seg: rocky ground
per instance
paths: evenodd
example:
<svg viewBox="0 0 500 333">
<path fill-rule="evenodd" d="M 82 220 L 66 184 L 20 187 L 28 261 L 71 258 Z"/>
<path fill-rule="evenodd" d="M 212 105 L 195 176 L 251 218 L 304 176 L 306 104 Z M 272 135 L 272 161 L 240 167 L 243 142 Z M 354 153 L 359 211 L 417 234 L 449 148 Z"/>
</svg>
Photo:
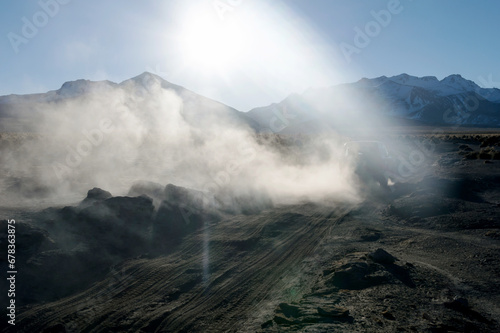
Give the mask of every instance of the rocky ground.
<svg viewBox="0 0 500 333">
<path fill-rule="evenodd" d="M 240 208 L 207 205 L 200 193 L 175 186 L 146 183 L 137 184 L 126 197 L 116 197 L 101 189 L 90 189 L 85 200 L 76 205 L 38 210 L 2 209 L 2 215 L 16 218 L 19 270 L 16 300 L 19 304 L 15 330 L 3 323 L 4 331 L 29 332 L 369 332 L 500 332 L 500 163 L 497 158 L 498 139 L 468 134 L 407 137 L 407 149 L 395 150 L 397 180 L 388 193 L 375 190 L 360 205 L 349 205 L 337 200 L 272 207 L 265 199 L 256 202 L 243 198 L 232 203 Z M 6 236 L 0 240 L 0 248 L 6 248 Z"/>
</svg>

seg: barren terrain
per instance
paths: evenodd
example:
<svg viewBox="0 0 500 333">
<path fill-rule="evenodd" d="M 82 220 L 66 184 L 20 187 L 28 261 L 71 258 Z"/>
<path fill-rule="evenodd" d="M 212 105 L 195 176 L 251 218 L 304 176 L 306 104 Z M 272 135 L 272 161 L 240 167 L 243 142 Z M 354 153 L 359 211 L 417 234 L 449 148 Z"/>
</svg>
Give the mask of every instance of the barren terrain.
<svg viewBox="0 0 500 333">
<path fill-rule="evenodd" d="M 395 181 L 388 193 L 374 188 L 360 204 L 347 204 L 338 198 L 290 205 L 271 205 L 265 202 L 236 202 L 246 209 L 215 209 L 204 207 L 197 199 L 195 192 L 172 185 L 145 184 L 132 189 L 126 197 L 118 197 L 99 189 L 90 190 L 85 200 L 64 207 L 47 203 L 29 207 L 20 207 L 10 203 L 1 208 L 2 230 L 6 230 L 6 220 L 16 218 L 18 251 L 17 314 L 15 330 L 7 326 L 5 318 L 0 322 L 5 332 L 375 332 L 500 332 L 500 161 L 498 136 L 490 131 L 468 131 L 432 134 L 424 129 L 416 129 L 403 136 L 396 133 L 387 142 L 404 141 L 404 148 L 393 147 Z M 44 190 L 4 177 L 4 190 L 18 191 L 19 196 Z M 2 270 L 7 271 L 6 255 L 2 255 Z M 6 249 L 6 237 L 2 236 L 0 247 Z"/>
</svg>

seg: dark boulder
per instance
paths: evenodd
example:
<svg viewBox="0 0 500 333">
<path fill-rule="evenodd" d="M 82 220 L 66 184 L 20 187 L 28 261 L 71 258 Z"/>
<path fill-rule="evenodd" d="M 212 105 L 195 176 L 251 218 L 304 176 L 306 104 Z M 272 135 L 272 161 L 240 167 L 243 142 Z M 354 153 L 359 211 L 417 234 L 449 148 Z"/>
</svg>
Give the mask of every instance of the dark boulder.
<svg viewBox="0 0 500 333">
<path fill-rule="evenodd" d="M 95 203 L 96 202 L 102 201 L 108 199 L 112 197 L 112 194 L 109 192 L 96 187 L 94 187 L 94 188 L 88 191 L 87 194 L 86 198 L 80 203 L 79 208 L 81 209 L 89 206 Z"/>
<path fill-rule="evenodd" d="M 204 193 L 200 191 L 195 190 L 173 185 L 174 184 L 167 184 L 164 190 L 164 200 L 170 204 L 180 206 L 187 207 L 191 210 L 202 210 L 204 206 Z"/>
<path fill-rule="evenodd" d="M 343 265 L 336 270 L 328 283 L 340 289 L 347 289 L 354 290 L 363 289 L 382 284 L 391 282 L 391 276 L 381 265 L 377 264 L 362 262 L 351 262 Z"/>
<path fill-rule="evenodd" d="M 112 196 L 110 192 L 106 191 L 96 187 L 94 187 L 94 188 L 88 191 L 86 199 L 101 200 L 103 200 L 111 198 Z"/>
<path fill-rule="evenodd" d="M 49 237 L 49 233 L 45 230 L 39 228 L 27 223 L 17 222 L 14 225 L 16 233 L 15 241 L 16 261 L 26 261 L 32 256 L 41 251 L 50 250 L 56 248 L 54 241 Z M 7 223 L 6 219 L 0 222 L 0 228 L 6 231 L 0 237 L 0 245 L 3 249 L 7 249 L 8 242 Z"/>
<path fill-rule="evenodd" d="M 168 184 L 164 190 L 164 198 L 159 207 L 153 225 L 153 243 L 155 248 L 159 251 L 164 251 L 180 242 L 184 236 L 197 230 L 210 221 L 214 221 L 219 219 L 219 215 L 215 211 L 213 206 L 205 205 L 206 198 L 204 192 Z"/>
<path fill-rule="evenodd" d="M 187 206 L 176 204 L 172 204 L 167 201 L 163 201 L 160 206 L 153 224 L 153 243 L 155 243 L 157 248 L 163 248 L 177 244 L 181 241 L 182 237 L 196 230 L 202 226 L 205 221 L 203 211 L 195 210 L 191 206 Z"/>
<path fill-rule="evenodd" d="M 393 256 L 384 250 L 380 248 L 375 251 L 369 254 L 368 253 L 368 257 L 374 261 L 374 262 L 382 264 L 392 264 L 398 259 Z"/>
<path fill-rule="evenodd" d="M 156 208 L 158 208 L 161 202 L 165 199 L 164 194 L 165 186 L 158 183 L 147 181 L 138 181 L 133 184 L 129 190 L 127 196 L 132 197 L 143 196 L 147 196 L 153 199 L 153 203 Z"/>
</svg>

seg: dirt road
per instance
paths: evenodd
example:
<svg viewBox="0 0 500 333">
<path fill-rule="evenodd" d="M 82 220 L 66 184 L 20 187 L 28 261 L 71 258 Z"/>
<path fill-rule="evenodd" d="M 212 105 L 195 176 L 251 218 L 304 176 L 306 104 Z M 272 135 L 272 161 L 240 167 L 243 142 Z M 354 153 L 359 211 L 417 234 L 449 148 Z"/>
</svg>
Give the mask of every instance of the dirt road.
<svg viewBox="0 0 500 333">
<path fill-rule="evenodd" d="M 309 288 L 314 276 L 306 276 L 312 271 L 303 272 L 304 265 L 310 265 L 304 260 L 311 258 L 321 241 L 349 211 L 348 206 L 341 209 L 308 204 L 299 206 L 279 208 L 256 216 L 237 216 L 212 225 L 207 225 L 199 232 L 188 237 L 176 251 L 167 256 L 153 259 L 141 258 L 130 260 L 117 267 L 104 280 L 83 293 L 57 302 L 35 307 L 23 313 L 19 318 L 19 326 L 27 332 L 41 326 L 56 326 L 63 323 L 69 331 L 107 332 L 111 327 L 115 331 L 131 332 L 232 331 L 254 331 L 260 328 L 261 323 L 272 318 L 272 311 L 277 303 L 297 299 Z"/>
</svg>

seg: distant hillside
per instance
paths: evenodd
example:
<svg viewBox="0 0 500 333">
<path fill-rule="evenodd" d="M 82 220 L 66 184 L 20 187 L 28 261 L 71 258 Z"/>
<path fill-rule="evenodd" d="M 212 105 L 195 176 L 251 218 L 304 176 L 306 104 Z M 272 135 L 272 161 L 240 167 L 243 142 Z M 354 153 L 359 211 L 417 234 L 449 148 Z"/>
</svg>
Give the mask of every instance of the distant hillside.
<svg viewBox="0 0 500 333">
<path fill-rule="evenodd" d="M 158 76 L 146 72 L 140 75 L 117 84 L 109 81 L 98 81 L 78 80 L 64 83 L 60 89 L 40 94 L 0 96 L 0 131 L 20 132 L 33 130 L 33 125 L 50 113 L 53 106 L 60 106 L 69 101 L 83 100 L 90 97 L 105 100 L 112 94 L 119 92 L 124 96 L 124 103 L 136 109 L 139 117 L 148 118 L 146 105 L 149 97 L 157 96 L 162 91 L 174 91 L 182 102 L 182 117 L 190 124 L 198 128 L 223 121 L 229 125 L 244 125 L 253 130 L 287 134 L 302 133 L 314 133 L 335 130 L 348 130 L 354 128 L 375 128 L 394 124 L 403 125 L 500 127 L 500 90 L 495 88 L 481 88 L 472 81 L 464 79 L 459 75 L 451 75 L 440 81 L 434 76 L 418 77 L 403 74 L 391 77 L 383 76 L 371 79 L 364 78 L 354 83 L 345 84 L 324 88 L 310 89 L 302 94 L 292 94 L 281 102 L 262 107 L 257 107 L 246 113 L 242 112 L 216 101 L 197 94 L 183 87 L 170 83 Z"/>
<path fill-rule="evenodd" d="M 286 133 L 315 131 L 327 128 L 341 129 L 347 127 L 385 125 L 394 123 L 401 124 L 417 124 L 443 126 L 477 126 L 500 127 L 500 90 L 495 88 L 484 89 L 480 87 L 472 81 L 464 79 L 459 75 L 451 75 L 440 81 L 434 77 L 416 77 L 404 74 L 388 78 L 384 76 L 372 79 L 363 78 L 357 82 L 318 89 L 311 89 L 300 95 L 294 94 L 279 103 L 253 109 L 247 113 L 263 127 L 275 132 Z"/>
<path fill-rule="evenodd" d="M 50 111 L 52 106 L 58 106 L 64 108 L 64 103 L 81 100 L 91 97 L 95 99 L 102 99 L 105 103 L 110 94 L 120 92 L 125 96 L 124 103 L 140 111 L 147 109 L 145 105 L 150 97 L 156 95 L 162 90 L 174 91 L 182 100 L 182 115 L 187 122 L 196 127 L 202 127 L 206 121 L 219 121 L 223 119 L 229 123 L 247 126 L 254 129 L 258 127 L 257 123 L 245 114 L 221 103 L 195 93 L 183 87 L 171 83 L 154 74 L 146 72 L 138 76 L 124 81 L 118 84 L 110 81 L 101 81 L 77 80 L 64 83 L 60 89 L 41 94 L 15 95 L 0 96 L 0 131 L 17 132 L 32 131 L 38 120 L 43 118 Z M 147 114 L 138 114 L 147 118 Z M 114 104 L 109 100 L 110 107 Z"/>
</svg>

